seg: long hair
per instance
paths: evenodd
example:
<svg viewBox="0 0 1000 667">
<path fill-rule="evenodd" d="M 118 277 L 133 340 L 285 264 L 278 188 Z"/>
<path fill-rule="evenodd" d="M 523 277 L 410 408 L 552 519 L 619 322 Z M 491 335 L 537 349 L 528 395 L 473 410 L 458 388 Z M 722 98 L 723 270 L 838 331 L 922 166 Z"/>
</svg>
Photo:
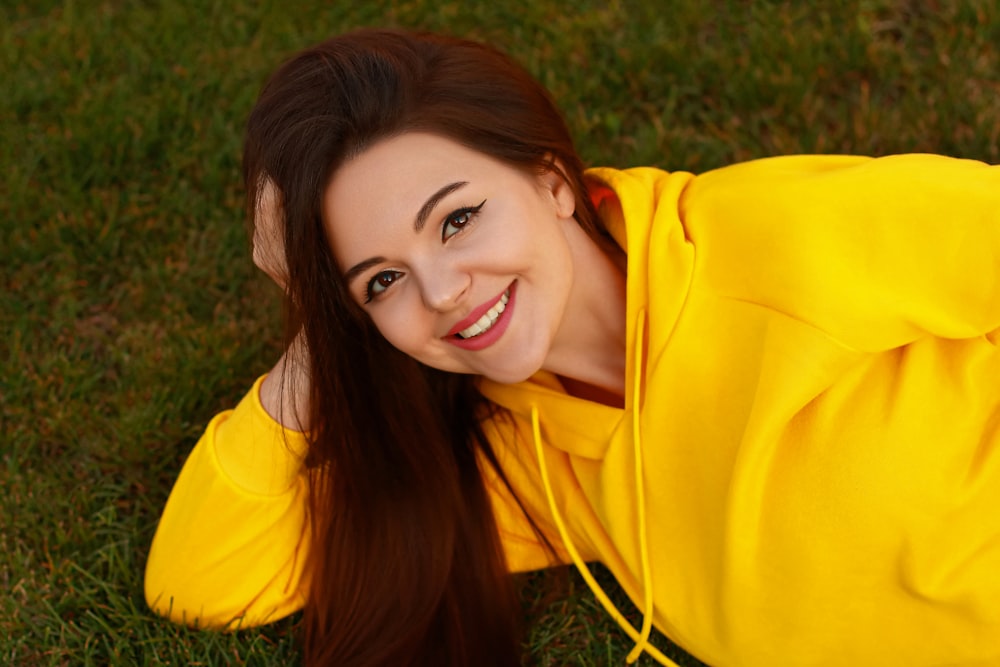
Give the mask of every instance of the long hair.
<svg viewBox="0 0 1000 667">
<path fill-rule="evenodd" d="M 324 229 L 321 200 L 335 170 L 378 140 L 413 130 L 440 135 L 531 173 L 557 169 L 576 194 L 578 222 L 597 238 L 596 214 L 586 194 L 582 166 L 565 123 L 546 91 L 526 71 L 495 49 L 476 43 L 432 34 L 365 29 L 337 37 L 295 55 L 271 76 L 250 116 L 245 137 L 244 174 L 251 225 L 265 182 L 273 183 L 279 195 L 288 278 L 288 341 L 301 332 L 307 348 L 309 451 L 305 462 L 310 476 L 308 507 L 310 521 L 309 590 L 304 619 L 306 662 L 317 665 L 520 665 L 519 611 L 479 465 L 491 465 L 506 482 L 480 423 L 492 413 L 472 376 L 446 374 L 420 364 L 389 345 L 346 290 Z"/>
</svg>

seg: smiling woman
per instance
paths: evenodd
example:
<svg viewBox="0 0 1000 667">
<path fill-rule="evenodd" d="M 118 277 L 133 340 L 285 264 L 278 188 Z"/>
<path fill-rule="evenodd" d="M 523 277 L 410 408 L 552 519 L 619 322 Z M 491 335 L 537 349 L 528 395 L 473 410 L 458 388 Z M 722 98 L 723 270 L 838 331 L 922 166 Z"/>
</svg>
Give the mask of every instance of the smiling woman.
<svg viewBox="0 0 1000 667">
<path fill-rule="evenodd" d="M 621 284 L 621 271 L 574 220 L 575 195 L 555 168 L 540 175 L 507 164 L 438 135 L 412 131 L 379 141 L 335 172 L 324 197 L 323 216 L 337 265 L 343 268 L 349 292 L 393 346 L 422 363 L 444 371 L 476 374 L 504 383 L 522 382 L 542 368 L 561 375 L 571 375 L 621 393 L 621 374 L 600 375 L 600 369 L 622 357 L 624 328 L 614 327 L 605 346 L 583 346 L 574 329 L 601 331 L 605 323 L 620 322 L 624 307 L 624 292 L 606 287 Z M 575 272 L 576 265 L 589 267 L 586 272 Z"/>
<path fill-rule="evenodd" d="M 234 410 L 215 417 L 182 472 L 162 517 L 149 557 L 145 590 L 151 607 L 177 621 L 224 628 L 268 622 L 305 606 L 306 661 L 319 665 L 520 665 L 516 604 L 508 573 L 573 562 L 640 653 L 673 664 L 648 641 L 654 625 L 700 659 L 714 665 L 828 664 L 985 665 L 1000 661 L 1000 280 L 1000 168 L 925 154 L 893 157 L 801 156 L 755 161 L 699 175 L 646 168 L 584 170 L 561 118 L 545 90 L 505 56 L 483 45 L 429 34 L 366 30 L 338 37 L 298 54 L 273 74 L 248 122 L 244 164 L 257 264 L 287 290 L 289 351 Z M 603 561 L 643 614 L 638 628 L 625 620 L 587 571 L 586 561 Z"/>
</svg>

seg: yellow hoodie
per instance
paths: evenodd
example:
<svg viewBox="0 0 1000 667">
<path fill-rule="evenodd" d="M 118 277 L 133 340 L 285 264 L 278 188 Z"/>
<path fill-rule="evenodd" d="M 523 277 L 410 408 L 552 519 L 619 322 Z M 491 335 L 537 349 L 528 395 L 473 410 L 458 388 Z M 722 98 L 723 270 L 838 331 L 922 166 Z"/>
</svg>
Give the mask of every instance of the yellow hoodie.
<svg viewBox="0 0 1000 667">
<path fill-rule="evenodd" d="M 885 158 L 801 157 L 765 159 L 694 176 L 648 169 L 590 171 L 602 219 L 628 255 L 626 396 L 623 410 L 571 397 L 546 372 L 516 386 L 482 382 L 482 391 L 514 417 L 487 425 L 515 491 L 566 560 L 604 562 L 650 621 L 693 654 L 712 665 L 998 665 L 1000 653 L 1000 167 L 920 155 Z M 145 586 L 150 606 L 176 620 L 215 626 L 266 623 L 301 606 L 303 478 L 299 472 L 302 436 L 283 430 L 262 411 L 255 387 L 234 411 L 215 417 L 181 473 L 153 542 Z M 490 477 L 494 507 L 512 570 L 543 568 L 549 560 L 505 491 Z M 670 663 L 643 642 L 647 626 L 627 631 L 664 664 Z"/>
</svg>

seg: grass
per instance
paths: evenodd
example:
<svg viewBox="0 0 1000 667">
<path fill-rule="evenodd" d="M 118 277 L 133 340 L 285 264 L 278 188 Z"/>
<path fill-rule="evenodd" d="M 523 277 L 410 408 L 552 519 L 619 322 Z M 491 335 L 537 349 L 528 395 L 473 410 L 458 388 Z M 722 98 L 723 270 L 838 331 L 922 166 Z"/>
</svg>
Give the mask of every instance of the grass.
<svg viewBox="0 0 1000 667">
<path fill-rule="evenodd" d="M 145 553 L 173 478 L 212 413 L 232 405 L 278 355 L 279 309 L 276 292 L 251 268 L 242 224 L 238 166 L 242 123 L 265 75 L 290 52 L 354 25 L 424 26 L 479 38 L 508 49 L 543 81 L 560 101 L 589 163 L 622 166 L 645 164 L 698 171 L 753 157 L 798 152 L 885 153 L 928 150 L 1000 163 L 1000 11 L 993 0 L 747 2 L 732 0 L 507 1 L 391 0 L 370 3 L 190 1 L 0 1 L 0 6 L 0 276 L 0 601 L 0 663 L 15 665 L 263 665 L 296 663 L 296 619 L 228 635 L 189 631 L 164 623 L 147 612 L 140 592 Z M 556 587 L 549 576 L 534 576 L 524 589 L 533 629 L 527 641 L 532 661 L 540 665 L 619 665 L 630 648 L 575 576 Z"/>
</svg>

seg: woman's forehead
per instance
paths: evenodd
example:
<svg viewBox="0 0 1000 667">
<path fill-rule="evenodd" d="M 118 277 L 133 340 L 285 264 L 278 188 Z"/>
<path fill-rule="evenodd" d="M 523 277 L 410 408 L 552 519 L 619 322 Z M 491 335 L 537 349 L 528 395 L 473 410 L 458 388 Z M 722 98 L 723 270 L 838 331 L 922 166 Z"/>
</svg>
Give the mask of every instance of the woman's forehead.
<svg viewBox="0 0 1000 667">
<path fill-rule="evenodd" d="M 385 138 L 373 144 L 345 163 L 333 175 L 332 182 L 348 180 L 352 186 L 368 180 L 388 179 L 392 175 L 399 184 L 405 181 L 399 177 L 409 177 L 404 180 L 422 180 L 451 169 L 467 168 L 470 164 L 493 161 L 490 157 L 448 138 L 433 134 L 420 132 L 409 132 Z"/>
<path fill-rule="evenodd" d="M 414 217 L 432 194 L 449 184 L 494 181 L 513 169 L 489 156 L 450 139 L 433 134 L 414 132 L 394 136 L 379 141 L 343 165 L 334 173 L 324 197 L 324 213 L 332 220 L 342 216 L 352 216 L 363 210 L 376 210 L 385 215 Z"/>
</svg>

